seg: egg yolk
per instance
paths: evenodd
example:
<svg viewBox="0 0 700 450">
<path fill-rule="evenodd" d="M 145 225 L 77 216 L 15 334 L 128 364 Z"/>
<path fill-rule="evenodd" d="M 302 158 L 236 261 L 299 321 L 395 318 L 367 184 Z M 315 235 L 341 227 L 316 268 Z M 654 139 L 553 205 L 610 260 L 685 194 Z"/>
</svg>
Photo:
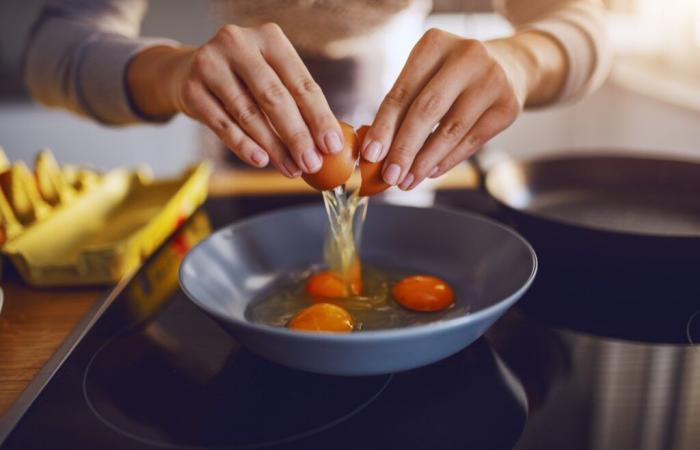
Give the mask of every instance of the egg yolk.
<svg viewBox="0 0 700 450">
<path fill-rule="evenodd" d="M 351 332 L 354 327 L 354 323 L 350 314 L 344 309 L 336 305 L 328 303 L 317 303 L 298 312 L 288 323 L 288 327 L 295 330 L 317 332 Z"/>
<path fill-rule="evenodd" d="M 350 281 L 349 285 L 341 275 L 337 273 L 329 271 L 320 272 L 310 276 L 305 285 L 306 292 L 312 297 L 316 299 L 321 298 L 342 298 L 351 295 L 361 295 L 363 291 L 361 268 L 359 260 L 355 260 L 350 270 Z"/>
<path fill-rule="evenodd" d="M 398 303 L 405 307 L 416 311 L 427 312 L 438 311 L 449 307 L 453 302 L 453 291 L 446 282 L 436 277 L 427 275 L 416 275 L 404 278 L 393 286 L 392 291 L 392 295 Z"/>
<path fill-rule="evenodd" d="M 326 298 L 338 298 L 347 297 L 349 293 L 348 287 L 340 275 L 329 271 L 325 271 L 314 274 L 308 278 L 305 288 L 308 294 L 315 298 L 319 297 Z"/>
</svg>

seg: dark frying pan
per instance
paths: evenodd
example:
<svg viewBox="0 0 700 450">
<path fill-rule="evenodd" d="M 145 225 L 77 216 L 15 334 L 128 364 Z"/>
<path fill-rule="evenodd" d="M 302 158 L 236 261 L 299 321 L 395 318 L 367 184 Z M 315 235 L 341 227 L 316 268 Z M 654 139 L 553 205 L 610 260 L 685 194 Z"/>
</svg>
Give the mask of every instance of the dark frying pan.
<svg viewBox="0 0 700 450">
<path fill-rule="evenodd" d="M 687 318 L 697 309 L 700 298 L 700 163 L 606 152 L 575 151 L 560 151 L 561 156 L 541 157 L 524 161 L 516 161 L 502 158 L 483 172 L 481 186 L 499 206 L 499 217 L 512 225 L 531 242 L 538 254 L 539 270 L 537 279 L 521 305 L 523 312 L 554 325 L 596 334 L 643 341 L 678 342 L 678 333 L 685 330 Z"/>
<path fill-rule="evenodd" d="M 507 212 L 510 218 L 542 247 L 556 247 L 561 254 L 574 249 L 578 255 L 602 256 L 625 260 L 666 261 L 700 261 L 700 163 L 644 157 L 601 155 L 580 155 L 542 158 L 524 161 L 503 160 L 493 165 L 484 175 L 484 185 L 487 191 Z"/>
<path fill-rule="evenodd" d="M 541 260 L 541 283 L 550 282 L 555 278 L 567 283 L 593 279 L 602 282 L 648 282 L 663 268 L 673 267 L 677 278 L 665 282 L 695 280 L 700 274 L 700 163 L 666 159 L 605 153 L 562 151 L 563 156 L 542 157 L 523 161 L 502 158 L 482 173 L 482 187 L 495 199 L 505 213 L 506 217 L 532 244 Z"/>
</svg>

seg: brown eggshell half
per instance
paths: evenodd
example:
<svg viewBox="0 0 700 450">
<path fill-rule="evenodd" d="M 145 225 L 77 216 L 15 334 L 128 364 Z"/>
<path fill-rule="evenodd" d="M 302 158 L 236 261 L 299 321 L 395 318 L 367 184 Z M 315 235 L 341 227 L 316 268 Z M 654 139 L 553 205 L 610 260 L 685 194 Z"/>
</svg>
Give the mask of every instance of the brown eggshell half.
<svg viewBox="0 0 700 450">
<path fill-rule="evenodd" d="M 391 186 L 383 181 L 381 170 L 382 168 L 382 161 L 374 163 L 361 158 L 359 163 L 359 167 L 361 175 L 361 183 L 359 193 L 360 196 L 371 196 L 382 192 Z M 369 128 L 367 125 L 364 125 L 357 130 L 357 135 L 358 147 L 362 145 L 365 135 Z"/>
<path fill-rule="evenodd" d="M 344 139 L 344 147 L 341 152 L 334 154 L 324 154 L 322 167 L 318 172 L 311 174 L 304 174 L 302 177 L 309 185 L 319 190 L 331 190 L 345 183 L 350 177 L 354 169 L 356 160 L 358 155 L 357 142 L 357 137 L 352 126 L 344 122 L 340 122 L 341 127 Z"/>
</svg>

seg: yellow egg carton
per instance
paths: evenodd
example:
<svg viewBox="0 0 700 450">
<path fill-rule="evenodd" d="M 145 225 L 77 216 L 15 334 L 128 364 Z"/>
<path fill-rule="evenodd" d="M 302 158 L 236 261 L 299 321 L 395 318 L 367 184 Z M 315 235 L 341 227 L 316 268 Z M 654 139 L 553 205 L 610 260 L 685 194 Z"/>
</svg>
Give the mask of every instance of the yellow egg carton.
<svg viewBox="0 0 700 450">
<path fill-rule="evenodd" d="M 11 164 L 0 148 L 0 240 L 2 255 L 14 265 L 26 283 L 37 286 L 113 284 L 136 268 L 206 199 L 210 168 L 206 162 L 189 168 L 180 175 L 171 179 L 153 180 L 149 170 L 143 168 L 136 170 L 117 169 L 104 173 L 69 165 L 60 167 L 49 150 L 43 150 L 38 154 L 32 171 L 21 161 Z"/>
</svg>

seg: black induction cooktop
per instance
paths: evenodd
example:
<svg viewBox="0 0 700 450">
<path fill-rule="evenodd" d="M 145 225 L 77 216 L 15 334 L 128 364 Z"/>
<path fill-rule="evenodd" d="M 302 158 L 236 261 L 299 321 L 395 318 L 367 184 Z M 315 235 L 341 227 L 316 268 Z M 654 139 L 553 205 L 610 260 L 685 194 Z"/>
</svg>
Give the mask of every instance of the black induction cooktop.
<svg viewBox="0 0 700 450">
<path fill-rule="evenodd" d="M 254 449 L 591 449 L 700 449 L 700 349 L 689 342 L 700 340 L 700 293 L 690 284 L 657 290 L 635 289 L 627 283 L 576 286 L 563 274 L 560 282 L 536 283 L 529 294 L 482 338 L 463 351 L 434 365 L 393 375 L 366 377 L 323 376 L 294 370 L 263 360 L 245 349 L 190 302 L 178 287 L 177 268 L 187 250 L 214 229 L 252 214 L 297 203 L 321 202 L 317 195 L 221 198 L 211 199 L 129 279 L 101 301 L 0 422 L 1 449 Z M 493 204 L 471 192 L 452 191 L 438 193 L 436 203 L 498 215 Z"/>
</svg>

